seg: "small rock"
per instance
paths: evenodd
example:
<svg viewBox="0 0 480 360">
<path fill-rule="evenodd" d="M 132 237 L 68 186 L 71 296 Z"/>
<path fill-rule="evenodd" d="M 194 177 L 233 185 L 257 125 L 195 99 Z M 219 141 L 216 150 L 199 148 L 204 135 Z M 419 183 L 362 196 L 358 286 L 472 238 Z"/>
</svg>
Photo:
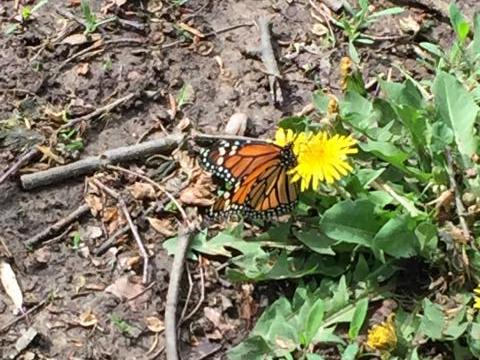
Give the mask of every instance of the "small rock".
<svg viewBox="0 0 480 360">
<path fill-rule="evenodd" d="M 243 136 L 245 133 L 247 127 L 248 119 L 247 115 L 244 113 L 234 113 L 230 118 L 227 123 L 224 130 L 224 133 L 228 135 L 234 135 Z"/>
<path fill-rule="evenodd" d="M 38 334 L 38 332 L 34 327 L 30 327 L 17 341 L 15 345 L 16 350 L 20 353 L 22 351 L 28 347 L 28 346 Z"/>
<path fill-rule="evenodd" d="M 103 234 L 103 232 L 101 228 L 97 226 L 87 226 L 87 230 L 88 238 L 93 240 L 96 239 L 100 238 Z"/>
</svg>

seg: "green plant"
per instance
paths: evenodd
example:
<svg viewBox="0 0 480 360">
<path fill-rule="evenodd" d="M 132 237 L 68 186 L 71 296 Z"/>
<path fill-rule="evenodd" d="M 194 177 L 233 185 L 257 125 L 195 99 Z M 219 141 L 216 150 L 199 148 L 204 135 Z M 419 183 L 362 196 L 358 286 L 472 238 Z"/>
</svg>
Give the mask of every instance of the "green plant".
<svg viewBox="0 0 480 360">
<path fill-rule="evenodd" d="M 434 71 L 444 70 L 453 74 L 468 86 L 477 79 L 480 74 L 480 13 L 475 13 L 473 27 L 469 24 L 456 4 L 452 3 L 449 8 L 450 18 L 451 24 L 456 36 L 455 40 L 450 48 L 446 50 L 435 44 L 428 42 L 424 42 L 420 43 L 420 47 L 428 52 L 427 54 L 421 54 L 425 65 Z M 473 32 L 473 39 L 468 38 Z"/>
<path fill-rule="evenodd" d="M 76 232 L 73 234 L 72 241 L 72 249 L 74 250 L 78 250 L 80 247 L 82 241 L 80 233 Z"/>
<path fill-rule="evenodd" d="M 115 327 L 121 332 L 125 334 L 131 334 L 133 330 L 133 326 L 131 325 L 126 321 L 120 318 L 117 314 L 113 313 L 112 313 L 110 317 L 110 319 Z"/>
<path fill-rule="evenodd" d="M 99 26 L 114 21 L 116 21 L 116 17 L 114 16 L 107 18 L 108 19 L 99 20 L 95 14 L 91 9 L 90 2 L 89 0 L 81 0 L 81 10 L 83 15 L 85 31 L 84 32 L 85 34 L 89 34 L 93 33 L 97 30 Z"/>
<path fill-rule="evenodd" d="M 22 21 L 26 22 L 31 19 L 31 16 L 37 12 L 40 8 L 47 4 L 49 0 L 39 0 L 33 7 L 27 6 L 22 7 L 21 11 L 21 15 Z"/>
<path fill-rule="evenodd" d="M 343 30 L 348 39 L 349 53 L 350 57 L 358 64 L 360 61 L 359 56 L 354 43 L 365 44 L 369 45 L 373 43 L 373 39 L 363 32 L 371 25 L 379 21 L 384 16 L 394 15 L 403 12 L 403 8 L 399 7 L 394 7 L 379 11 L 372 12 L 370 8 L 369 0 L 358 0 L 359 8 L 358 10 L 352 7 L 347 1 L 343 2 L 346 14 L 334 23 Z"/>
<path fill-rule="evenodd" d="M 83 140 L 79 137 L 78 138 L 78 134 L 77 130 L 73 129 L 71 130 L 65 131 L 60 133 L 59 135 L 61 143 L 65 146 L 63 147 L 70 152 L 79 151 L 83 150 L 84 148 Z"/>
</svg>

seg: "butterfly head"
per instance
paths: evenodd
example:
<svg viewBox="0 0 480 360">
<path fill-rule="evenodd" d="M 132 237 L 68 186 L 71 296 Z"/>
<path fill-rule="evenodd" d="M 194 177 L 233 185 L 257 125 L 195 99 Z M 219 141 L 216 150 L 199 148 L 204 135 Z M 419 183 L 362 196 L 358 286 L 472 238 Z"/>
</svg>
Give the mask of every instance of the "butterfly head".
<svg viewBox="0 0 480 360">
<path fill-rule="evenodd" d="M 297 159 L 294 153 L 293 148 L 294 145 L 292 141 L 291 143 L 286 144 L 281 151 L 280 155 L 281 157 L 281 162 L 283 166 L 290 169 L 291 168 L 295 167 L 297 164 Z"/>
</svg>

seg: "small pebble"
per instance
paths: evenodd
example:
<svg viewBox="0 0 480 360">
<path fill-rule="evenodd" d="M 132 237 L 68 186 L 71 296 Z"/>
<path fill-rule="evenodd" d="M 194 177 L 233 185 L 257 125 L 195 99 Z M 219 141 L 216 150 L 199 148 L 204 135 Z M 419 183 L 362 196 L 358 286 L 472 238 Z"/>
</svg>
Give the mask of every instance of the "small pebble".
<svg viewBox="0 0 480 360">
<path fill-rule="evenodd" d="M 246 114 L 242 113 L 234 113 L 230 118 L 227 123 L 224 130 L 224 133 L 228 135 L 234 135 L 243 136 L 245 133 L 247 126 L 248 118 Z"/>
</svg>

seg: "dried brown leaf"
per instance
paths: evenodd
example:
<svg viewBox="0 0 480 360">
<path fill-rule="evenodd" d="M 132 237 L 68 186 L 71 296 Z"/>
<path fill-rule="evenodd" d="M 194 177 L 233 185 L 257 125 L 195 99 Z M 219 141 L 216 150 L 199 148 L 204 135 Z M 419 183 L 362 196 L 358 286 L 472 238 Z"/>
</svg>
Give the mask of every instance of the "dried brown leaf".
<svg viewBox="0 0 480 360">
<path fill-rule="evenodd" d="M 137 309 L 144 303 L 148 300 L 149 296 L 148 292 L 138 295 L 143 292 L 145 288 L 142 284 L 140 278 L 137 283 L 136 281 L 131 281 L 136 277 L 131 277 L 126 275 L 119 278 L 112 284 L 108 286 L 104 291 L 115 296 L 121 300 L 126 300 L 134 298 L 134 299 L 128 302 L 132 309 Z"/>
<path fill-rule="evenodd" d="M 88 205 L 93 216 L 96 216 L 102 211 L 103 207 L 103 203 L 100 197 L 96 195 L 91 193 L 87 193 L 84 197 L 86 204 Z"/>
<path fill-rule="evenodd" d="M 252 284 L 243 284 L 242 287 L 241 299 L 240 312 L 240 317 L 245 320 L 250 321 L 256 313 L 258 309 L 258 306 L 252 296 L 254 288 Z"/>
<path fill-rule="evenodd" d="M 84 62 L 86 63 L 81 63 L 75 66 L 75 71 L 77 75 L 83 76 L 87 75 L 90 69 L 90 67 L 89 63 Z"/>
<path fill-rule="evenodd" d="M 48 159 L 60 164 L 64 164 L 65 162 L 65 160 L 60 156 L 54 153 L 52 149 L 50 147 L 41 145 L 37 145 L 37 149 L 43 154 L 42 161 Z"/>
<path fill-rule="evenodd" d="M 189 186 L 183 190 L 180 194 L 180 201 L 185 204 L 189 205 L 207 207 L 212 205 L 214 202 L 214 191 L 215 187 L 212 182 L 210 175 L 200 170 L 195 172 L 192 178 Z"/>
<path fill-rule="evenodd" d="M 151 227 L 157 232 L 165 236 L 166 237 L 170 237 L 174 236 L 176 232 L 171 223 L 169 219 L 159 219 L 151 217 L 147 217 L 147 219 Z"/>
<path fill-rule="evenodd" d="M 434 200 L 428 203 L 427 204 L 427 205 L 431 205 L 435 204 L 435 208 L 438 210 L 443 208 L 444 209 L 448 209 L 454 200 L 454 195 L 453 191 L 449 189 L 449 190 L 444 191 Z"/>
<path fill-rule="evenodd" d="M 220 309 L 216 308 L 209 307 L 205 307 L 204 310 L 204 314 L 207 319 L 213 323 L 213 324 L 216 328 L 220 327 L 222 315 Z"/>
<path fill-rule="evenodd" d="M 448 221 L 445 224 L 445 231 L 452 237 L 455 242 L 463 244 L 467 244 L 469 242 L 469 238 L 468 234 L 465 234 L 463 230 L 460 228 L 456 226 L 452 223 L 452 222 Z"/>
<path fill-rule="evenodd" d="M 159 318 L 152 316 L 151 317 L 147 317 L 145 320 L 147 327 L 150 331 L 157 333 L 161 332 L 165 329 L 164 322 L 159 319 Z"/>
<path fill-rule="evenodd" d="M 84 327 L 90 327 L 95 325 L 99 322 L 98 321 L 96 317 L 92 312 L 90 309 L 84 312 L 85 313 L 80 314 L 78 321 L 79 324 Z"/>
<path fill-rule="evenodd" d="M 74 34 L 64 38 L 61 43 L 63 44 L 72 45 L 78 45 L 83 44 L 88 42 L 88 39 L 86 35 L 82 34 Z"/>
<path fill-rule="evenodd" d="M 119 213 L 118 208 L 114 207 L 107 207 L 103 209 L 102 217 L 102 221 L 108 223 L 110 223 L 117 220 L 119 216 Z"/>
<path fill-rule="evenodd" d="M 128 191 L 130 192 L 135 199 L 142 200 L 153 199 L 156 197 L 156 193 L 154 188 L 150 183 L 135 182 L 133 185 L 127 186 Z"/>
</svg>

